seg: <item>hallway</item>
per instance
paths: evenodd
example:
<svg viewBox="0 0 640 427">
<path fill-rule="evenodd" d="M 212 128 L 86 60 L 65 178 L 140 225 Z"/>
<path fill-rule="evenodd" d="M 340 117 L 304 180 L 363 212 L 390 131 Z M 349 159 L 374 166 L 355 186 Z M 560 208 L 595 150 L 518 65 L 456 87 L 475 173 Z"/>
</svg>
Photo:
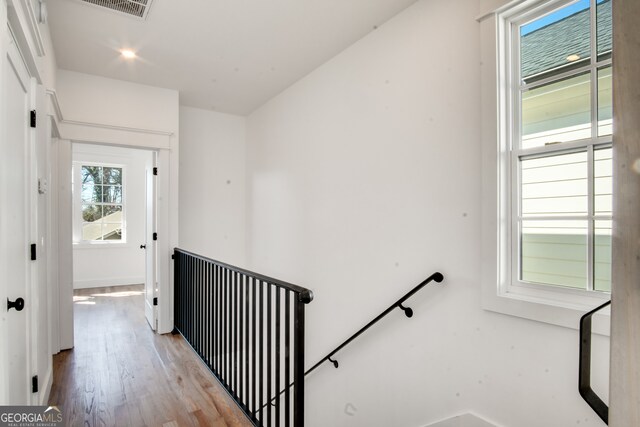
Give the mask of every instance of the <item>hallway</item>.
<svg viewBox="0 0 640 427">
<path fill-rule="evenodd" d="M 143 309 L 143 285 L 75 290 L 74 297 L 75 348 L 54 356 L 54 377 L 49 404 L 61 407 L 67 426 L 205 426 L 226 427 L 251 425 L 219 384 L 180 336 L 154 334 L 146 322 Z"/>
</svg>

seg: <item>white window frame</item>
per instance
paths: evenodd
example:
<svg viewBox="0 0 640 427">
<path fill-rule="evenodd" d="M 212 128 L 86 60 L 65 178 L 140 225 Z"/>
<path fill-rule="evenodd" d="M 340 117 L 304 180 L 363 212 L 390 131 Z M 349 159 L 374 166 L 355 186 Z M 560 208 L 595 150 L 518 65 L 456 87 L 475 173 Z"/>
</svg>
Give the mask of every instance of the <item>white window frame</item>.
<svg viewBox="0 0 640 427">
<path fill-rule="evenodd" d="M 481 17 L 482 49 L 482 69 L 483 149 L 483 221 L 482 304 L 485 309 L 502 313 L 577 329 L 582 314 L 609 299 L 608 293 L 523 282 L 519 278 L 519 238 L 518 221 L 519 193 L 519 157 L 523 151 L 511 149 L 512 144 L 520 135 L 520 84 L 511 84 L 519 81 L 519 36 L 511 27 L 530 21 L 536 17 L 574 2 L 574 0 L 530 0 L 512 2 L 494 12 Z M 553 151 L 564 152 L 588 150 L 592 155 L 594 146 L 612 142 L 609 137 L 563 143 L 558 145 L 526 150 L 527 154 L 540 154 Z M 606 311 L 595 319 L 593 332 L 609 334 L 608 315 Z M 608 61 L 603 61 L 594 65 L 590 63 L 579 70 L 583 71 L 601 68 Z M 593 78 L 591 90 L 591 97 L 597 97 L 596 82 Z M 592 110 L 592 122 L 597 122 L 597 109 Z M 593 167 L 591 154 L 588 158 L 590 172 Z M 589 193 L 589 203 L 593 204 L 592 189 Z M 592 17 L 592 33 L 596 31 Z M 592 45 L 592 56 L 597 47 Z M 570 75 L 581 74 L 571 70 Z"/>
<path fill-rule="evenodd" d="M 127 178 L 126 165 L 118 163 L 110 163 L 87 161 L 73 161 L 73 202 L 74 210 L 73 221 L 74 225 L 73 240 L 74 246 L 86 248 L 97 247 L 117 247 L 128 246 L 127 239 L 126 202 L 127 185 L 126 180 Z M 82 240 L 82 227 L 83 223 L 82 212 L 82 202 L 81 193 L 82 189 L 81 172 L 83 166 L 89 166 L 117 168 L 122 169 L 122 238 L 119 240 Z"/>
</svg>

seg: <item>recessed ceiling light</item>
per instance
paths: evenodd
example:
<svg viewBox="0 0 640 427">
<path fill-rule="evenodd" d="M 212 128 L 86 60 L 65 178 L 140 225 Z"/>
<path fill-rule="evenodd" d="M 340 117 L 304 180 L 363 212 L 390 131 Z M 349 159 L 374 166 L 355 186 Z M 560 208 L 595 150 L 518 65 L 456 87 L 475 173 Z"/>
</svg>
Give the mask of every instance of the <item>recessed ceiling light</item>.
<svg viewBox="0 0 640 427">
<path fill-rule="evenodd" d="M 579 60 L 581 58 L 580 55 L 576 54 L 571 54 L 573 55 L 569 55 L 566 59 L 568 60 L 566 61 L 573 62 Z"/>
<path fill-rule="evenodd" d="M 122 49 L 121 52 L 122 56 L 127 59 L 132 59 L 136 58 L 136 54 L 133 50 L 127 49 Z"/>
</svg>

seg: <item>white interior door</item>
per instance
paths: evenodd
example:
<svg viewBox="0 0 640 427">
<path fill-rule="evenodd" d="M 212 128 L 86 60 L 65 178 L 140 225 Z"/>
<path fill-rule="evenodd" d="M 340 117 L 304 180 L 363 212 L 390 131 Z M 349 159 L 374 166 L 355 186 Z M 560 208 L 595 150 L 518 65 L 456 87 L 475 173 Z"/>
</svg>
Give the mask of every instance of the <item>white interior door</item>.
<svg viewBox="0 0 640 427">
<path fill-rule="evenodd" d="M 156 177 L 153 172 L 156 162 L 157 153 L 154 152 L 152 165 L 146 168 L 146 208 L 145 231 L 146 240 L 145 245 L 146 256 L 145 289 L 145 315 L 152 329 L 157 331 L 157 304 L 155 304 L 157 293 L 157 286 L 156 261 L 157 257 L 156 240 L 153 238 L 156 231 Z"/>
<path fill-rule="evenodd" d="M 30 207 L 30 141 L 29 137 L 30 77 L 12 36 L 9 32 L 7 56 L 3 60 L 3 101 L 5 108 L 6 137 L 0 139 L 0 216 L 2 255 L 0 286 L 4 287 L 2 294 L 6 294 L 6 299 L 0 302 L 0 318 L 3 322 L 5 359 L 3 367 L 8 384 L 5 404 L 31 404 L 30 374 L 31 370 L 31 355 L 29 346 L 31 322 L 30 279 Z M 9 300 L 15 306 L 9 309 Z"/>
</svg>

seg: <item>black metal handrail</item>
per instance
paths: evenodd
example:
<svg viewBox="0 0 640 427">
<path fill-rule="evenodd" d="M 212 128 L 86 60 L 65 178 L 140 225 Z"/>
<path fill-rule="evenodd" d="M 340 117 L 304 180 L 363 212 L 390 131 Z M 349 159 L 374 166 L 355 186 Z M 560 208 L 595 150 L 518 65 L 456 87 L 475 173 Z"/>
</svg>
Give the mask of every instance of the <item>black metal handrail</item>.
<svg viewBox="0 0 640 427">
<path fill-rule="evenodd" d="M 345 347 L 366 331 L 396 308 L 401 309 L 408 318 L 413 317 L 413 311 L 410 307 L 406 307 L 402 304 L 429 283 L 433 281 L 441 283 L 445 277 L 439 272 L 435 272 L 408 292 L 368 323 L 352 335 L 321 359 L 304 373 L 305 377 L 325 362 L 328 361 L 332 363 L 335 368 L 339 367 L 338 361 L 331 358 Z M 272 403 L 280 396 L 285 393 L 290 387 L 294 386 L 295 380 L 286 387 L 276 396 L 272 399 Z"/>
<path fill-rule="evenodd" d="M 337 360 L 332 360 L 331 358 L 350 343 L 396 308 L 399 308 L 404 311 L 405 315 L 409 318 L 413 316 L 413 310 L 408 307 L 404 307 L 402 304 L 417 292 L 429 283 L 433 281 L 440 283 L 444 278 L 442 274 L 437 272 L 430 276 L 411 290 L 368 323 L 338 346 L 305 372 L 305 376 L 309 374 L 326 361 L 330 361 L 337 369 L 339 365 Z"/>
<path fill-rule="evenodd" d="M 180 253 L 188 255 L 194 258 L 213 263 L 230 271 L 237 272 L 237 273 L 256 278 L 256 279 L 293 292 L 299 294 L 303 303 L 310 303 L 313 299 L 313 292 L 309 289 L 274 278 L 270 277 L 219 261 L 179 248 L 175 248 L 174 251 L 179 251 Z"/>
<path fill-rule="evenodd" d="M 582 397 L 603 421 L 608 425 L 608 416 L 609 408 L 595 392 L 591 387 L 591 347 L 592 319 L 593 315 L 600 310 L 611 304 L 610 300 L 582 316 L 580 320 L 580 336 L 579 359 L 579 392 Z"/>
<path fill-rule="evenodd" d="M 180 333 L 256 426 L 304 427 L 304 373 L 305 307 L 314 297 L 310 290 L 180 249 L 174 248 L 174 333 Z M 293 378 L 293 393 L 287 388 L 284 400 L 270 405 L 264 404 L 271 401 L 283 384 L 289 384 Z"/>
</svg>

